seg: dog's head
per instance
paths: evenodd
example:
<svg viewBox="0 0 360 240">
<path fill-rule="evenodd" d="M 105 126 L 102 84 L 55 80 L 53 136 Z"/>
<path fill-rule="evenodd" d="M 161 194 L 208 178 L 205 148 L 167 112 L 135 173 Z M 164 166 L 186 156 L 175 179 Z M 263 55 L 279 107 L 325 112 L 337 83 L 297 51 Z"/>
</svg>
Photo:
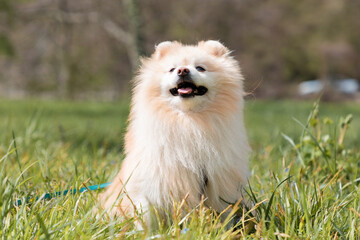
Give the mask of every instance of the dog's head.
<svg viewBox="0 0 360 240">
<path fill-rule="evenodd" d="M 151 97 L 150 101 L 157 99 L 167 103 L 171 108 L 179 110 L 183 112 L 198 112 L 216 105 L 229 104 L 242 96 L 242 77 L 237 63 L 230 55 L 230 51 L 218 41 L 209 40 L 211 41 L 200 42 L 196 45 L 183 45 L 178 42 L 163 42 L 156 46 L 155 52 L 149 59 L 145 59 L 138 79 L 139 83 L 147 86 L 146 88 Z M 231 101 L 226 103 L 227 100 Z"/>
</svg>

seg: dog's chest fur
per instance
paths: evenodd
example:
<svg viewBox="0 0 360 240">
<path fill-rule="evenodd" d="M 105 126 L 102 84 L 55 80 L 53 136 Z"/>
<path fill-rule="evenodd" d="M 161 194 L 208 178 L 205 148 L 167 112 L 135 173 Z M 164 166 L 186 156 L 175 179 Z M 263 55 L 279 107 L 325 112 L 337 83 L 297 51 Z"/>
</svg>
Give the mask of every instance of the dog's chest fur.
<svg viewBox="0 0 360 240">
<path fill-rule="evenodd" d="M 133 129 L 136 146 L 137 150 L 128 152 L 129 158 L 136 159 L 132 165 L 136 169 L 132 178 L 137 180 L 130 183 L 130 188 L 135 188 L 134 192 L 145 193 L 140 189 L 147 189 L 145 198 L 153 205 L 164 206 L 171 205 L 173 199 L 179 201 L 189 193 L 188 201 L 192 205 L 196 205 L 203 194 L 208 200 L 209 205 L 220 210 L 224 208 L 226 204 L 221 198 L 229 202 L 237 201 L 240 196 L 240 186 L 245 183 L 248 174 L 247 161 L 249 149 L 242 121 L 242 116 L 235 116 L 229 121 L 224 122 L 219 119 L 213 118 L 210 122 L 206 122 L 207 126 L 200 126 L 190 118 L 180 116 L 172 121 L 163 121 L 157 118 L 137 118 L 137 129 Z"/>
</svg>

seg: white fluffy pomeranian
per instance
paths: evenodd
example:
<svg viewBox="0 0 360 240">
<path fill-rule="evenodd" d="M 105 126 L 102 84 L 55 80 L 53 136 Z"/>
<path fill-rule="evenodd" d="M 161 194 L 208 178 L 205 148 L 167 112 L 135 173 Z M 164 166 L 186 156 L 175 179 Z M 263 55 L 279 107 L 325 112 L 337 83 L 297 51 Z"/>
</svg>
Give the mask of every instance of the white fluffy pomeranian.
<svg viewBox="0 0 360 240">
<path fill-rule="evenodd" d="M 101 206 L 112 215 L 131 214 L 141 210 L 145 215 L 145 221 L 151 220 L 149 208 L 154 208 L 159 212 L 172 211 L 174 201 L 180 201 L 187 196 L 186 202 L 191 207 L 195 207 L 204 197 L 205 205 L 220 212 L 233 203 L 242 198 L 242 188 L 246 183 L 249 175 L 248 160 L 250 151 L 243 120 L 243 80 L 238 63 L 230 54 L 229 50 L 218 41 L 209 40 L 200 42 L 196 45 L 184 45 L 178 42 L 165 41 L 159 44 L 150 58 L 143 59 L 139 73 L 135 80 L 128 129 L 125 139 L 125 150 L 126 156 L 120 171 L 106 191 L 100 197 Z"/>
</svg>

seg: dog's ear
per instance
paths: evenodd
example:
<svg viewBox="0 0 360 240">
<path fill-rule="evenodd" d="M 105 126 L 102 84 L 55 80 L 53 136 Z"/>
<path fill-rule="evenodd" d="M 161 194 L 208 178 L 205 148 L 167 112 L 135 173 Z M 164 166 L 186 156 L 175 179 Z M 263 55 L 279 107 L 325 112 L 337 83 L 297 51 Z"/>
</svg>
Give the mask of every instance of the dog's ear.
<svg viewBox="0 0 360 240">
<path fill-rule="evenodd" d="M 155 59 L 159 59 L 163 57 L 170 49 L 176 46 L 179 46 L 180 44 L 179 42 L 173 41 L 164 41 L 155 46 L 155 51 L 153 55 L 153 56 Z"/>
<path fill-rule="evenodd" d="M 213 40 L 209 40 L 207 41 L 202 41 L 198 43 L 198 46 L 204 49 L 211 54 L 218 57 L 225 56 L 229 55 L 230 53 L 229 49 L 224 46 L 223 44 L 218 41 Z"/>
</svg>

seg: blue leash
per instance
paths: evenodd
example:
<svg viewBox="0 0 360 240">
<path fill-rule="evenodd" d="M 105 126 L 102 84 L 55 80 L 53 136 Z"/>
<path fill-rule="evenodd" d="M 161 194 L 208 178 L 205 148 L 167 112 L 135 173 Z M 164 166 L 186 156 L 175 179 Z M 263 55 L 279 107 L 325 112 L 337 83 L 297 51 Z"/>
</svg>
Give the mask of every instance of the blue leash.
<svg viewBox="0 0 360 240">
<path fill-rule="evenodd" d="M 68 194 L 68 193 L 72 194 L 81 193 L 87 191 L 99 190 L 107 187 L 112 183 L 103 183 L 105 184 L 95 185 L 94 185 L 87 187 L 80 188 L 78 191 L 75 189 L 68 190 L 51 193 L 47 193 L 44 195 L 40 197 L 34 197 L 36 198 L 30 197 L 25 201 L 28 202 L 29 202 L 35 199 L 35 201 L 39 199 L 43 200 L 44 199 L 50 199 L 54 198 L 58 196 L 64 195 L 64 196 Z M 15 203 L 16 206 L 20 206 L 22 203 L 22 202 L 19 198 Z"/>
</svg>

